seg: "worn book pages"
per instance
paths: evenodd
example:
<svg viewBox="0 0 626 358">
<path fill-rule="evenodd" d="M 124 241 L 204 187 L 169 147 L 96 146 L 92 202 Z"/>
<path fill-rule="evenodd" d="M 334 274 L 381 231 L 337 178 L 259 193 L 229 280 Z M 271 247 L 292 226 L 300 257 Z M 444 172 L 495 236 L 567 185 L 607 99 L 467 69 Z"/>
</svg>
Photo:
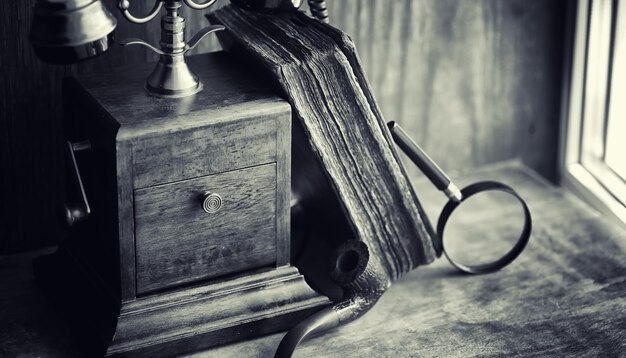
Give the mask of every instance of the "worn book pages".
<svg viewBox="0 0 626 358">
<path fill-rule="evenodd" d="M 224 24 L 228 30 L 221 38 L 224 47 L 253 64 L 278 86 L 292 106 L 294 122 L 292 187 L 298 199 L 314 202 L 312 206 L 319 215 L 319 225 L 328 225 L 327 236 L 341 236 L 336 240 L 357 240 L 366 244 L 369 258 L 366 271 L 374 271 L 388 283 L 419 265 L 430 263 L 435 257 L 431 239 L 434 234 L 408 178 L 368 84 L 353 43 L 347 35 L 328 25 L 309 18 L 304 13 L 260 14 L 246 11 L 231 5 L 208 16 L 211 22 Z M 330 214 L 342 216 L 342 220 L 336 221 Z"/>
</svg>

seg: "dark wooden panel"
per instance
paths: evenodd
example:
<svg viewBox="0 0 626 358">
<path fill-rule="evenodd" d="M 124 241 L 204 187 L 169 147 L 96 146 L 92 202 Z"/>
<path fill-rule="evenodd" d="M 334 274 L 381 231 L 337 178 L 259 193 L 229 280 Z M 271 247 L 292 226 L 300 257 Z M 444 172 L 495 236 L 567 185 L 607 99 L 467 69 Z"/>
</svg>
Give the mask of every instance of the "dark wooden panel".
<svg viewBox="0 0 626 358">
<path fill-rule="evenodd" d="M 276 164 L 271 164 L 142 189 L 135 191 L 135 233 L 137 272 L 137 292 L 142 293 L 151 290 L 254 268 L 276 263 Z M 219 194 L 222 198 L 222 207 L 217 213 L 208 214 L 202 210 L 200 196 L 207 191 Z"/>
<path fill-rule="evenodd" d="M 120 261 L 124 261 L 125 246 L 128 241 L 133 245 L 132 200 L 132 182 L 126 171 L 132 170 L 130 152 L 124 148 L 116 148 L 115 138 L 118 130 L 118 125 L 100 111 L 98 106 L 76 81 L 69 79 L 63 83 L 64 102 L 73 104 L 64 106 L 65 132 L 67 140 L 74 142 L 89 140 L 91 144 L 91 149 L 76 153 L 78 167 L 91 211 L 87 220 L 77 223 L 73 226 L 64 242 L 73 256 L 92 271 L 105 286 L 108 293 L 117 299 L 126 296 L 129 278 L 134 291 L 134 261 L 117 266 Z M 121 168 L 125 168 L 123 176 L 117 170 Z"/>
<path fill-rule="evenodd" d="M 527 1 L 523 0 L 502 1 L 498 0 L 464 1 L 453 0 L 351 1 L 329 1 L 330 22 L 352 35 L 374 93 L 387 120 L 395 120 L 405 128 L 444 170 L 462 169 L 512 158 L 522 158 L 530 167 L 551 178 L 555 178 L 564 24 L 566 1 L 556 0 Z M 412 174 L 418 171 L 411 166 Z"/>
<path fill-rule="evenodd" d="M 56 243 L 62 232 L 54 217 L 60 197 L 59 189 L 63 184 L 62 148 L 61 101 L 61 79 L 70 73 L 71 69 L 42 63 L 36 58 L 27 37 L 31 16 L 31 8 L 35 1 L 0 1 L 0 78 L 3 82 L 0 86 L 0 199 L 0 252 L 17 251 Z"/>
</svg>

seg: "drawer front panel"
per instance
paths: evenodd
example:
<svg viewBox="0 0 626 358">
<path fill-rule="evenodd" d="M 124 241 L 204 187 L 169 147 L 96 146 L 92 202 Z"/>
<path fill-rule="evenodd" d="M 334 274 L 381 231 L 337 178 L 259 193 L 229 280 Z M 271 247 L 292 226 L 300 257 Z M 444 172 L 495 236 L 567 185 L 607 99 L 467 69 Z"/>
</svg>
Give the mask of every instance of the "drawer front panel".
<svg viewBox="0 0 626 358">
<path fill-rule="evenodd" d="M 133 143 L 134 178 L 134 188 L 142 188 L 212 174 L 269 163 L 276 162 L 277 137 L 277 130 L 276 115 L 269 115 L 264 117 L 226 122 L 200 128 L 170 133 L 162 133 L 158 136 L 142 138 Z"/>
<path fill-rule="evenodd" d="M 141 293 L 273 264 L 276 262 L 276 163 L 218 174 L 142 189 L 135 191 L 135 223 L 137 292 Z M 220 195 L 223 203 L 217 212 L 208 213 L 203 210 L 203 195 L 206 191 Z"/>
</svg>

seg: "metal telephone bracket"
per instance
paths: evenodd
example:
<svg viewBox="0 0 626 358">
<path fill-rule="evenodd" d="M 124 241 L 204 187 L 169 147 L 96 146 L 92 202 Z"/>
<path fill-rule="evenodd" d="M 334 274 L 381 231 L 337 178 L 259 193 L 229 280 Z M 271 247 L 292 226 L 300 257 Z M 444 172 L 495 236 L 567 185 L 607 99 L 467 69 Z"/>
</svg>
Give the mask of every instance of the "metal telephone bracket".
<svg viewBox="0 0 626 358">
<path fill-rule="evenodd" d="M 67 226 L 73 226 L 75 223 L 86 220 L 91 211 L 85 191 L 76 158 L 75 153 L 91 149 L 91 144 L 89 140 L 73 143 L 69 141 L 66 144 L 66 153 L 68 161 L 66 164 L 66 198 L 64 206 L 64 216 Z"/>
</svg>

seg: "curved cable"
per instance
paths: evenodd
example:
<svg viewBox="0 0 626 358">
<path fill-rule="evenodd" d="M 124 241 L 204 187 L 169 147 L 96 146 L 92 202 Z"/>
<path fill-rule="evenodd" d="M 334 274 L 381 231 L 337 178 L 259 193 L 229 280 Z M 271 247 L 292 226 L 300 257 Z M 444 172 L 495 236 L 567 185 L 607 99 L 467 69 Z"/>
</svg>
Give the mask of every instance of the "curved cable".
<svg viewBox="0 0 626 358">
<path fill-rule="evenodd" d="M 344 296 L 338 303 L 311 316 L 289 330 L 279 345 L 274 358 L 289 358 L 300 343 L 305 339 L 315 334 L 320 333 L 352 321 L 362 316 L 370 310 L 391 284 L 391 280 L 386 272 L 377 260 L 370 260 L 369 250 L 365 242 L 349 240 L 337 248 L 331 260 L 334 272 L 331 276 L 333 280 L 344 289 Z"/>
<path fill-rule="evenodd" d="M 291 357 L 298 344 L 306 338 L 312 335 L 329 330 L 339 325 L 339 315 L 331 306 L 318 312 L 307 318 L 291 329 L 288 332 L 281 341 L 273 358 L 287 358 Z"/>
</svg>

